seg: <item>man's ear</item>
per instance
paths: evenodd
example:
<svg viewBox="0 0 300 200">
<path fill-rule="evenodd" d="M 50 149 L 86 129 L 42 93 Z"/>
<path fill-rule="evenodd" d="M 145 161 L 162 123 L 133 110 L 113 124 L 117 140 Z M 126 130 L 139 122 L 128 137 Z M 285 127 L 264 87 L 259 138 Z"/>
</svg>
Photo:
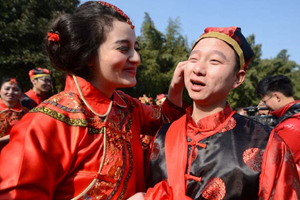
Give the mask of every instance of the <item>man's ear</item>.
<svg viewBox="0 0 300 200">
<path fill-rule="evenodd" d="M 280 102 L 282 98 L 282 94 L 277 92 L 273 92 L 273 94 L 278 102 Z"/>
<path fill-rule="evenodd" d="M 34 84 L 35 86 L 35 81 L 36 83 L 37 79 L 32 79 L 30 80 L 33 86 Z"/>
<path fill-rule="evenodd" d="M 245 70 L 239 70 L 235 75 L 235 79 L 233 87 L 234 88 L 240 87 L 238 86 L 241 85 L 243 82 L 245 78 Z"/>
</svg>

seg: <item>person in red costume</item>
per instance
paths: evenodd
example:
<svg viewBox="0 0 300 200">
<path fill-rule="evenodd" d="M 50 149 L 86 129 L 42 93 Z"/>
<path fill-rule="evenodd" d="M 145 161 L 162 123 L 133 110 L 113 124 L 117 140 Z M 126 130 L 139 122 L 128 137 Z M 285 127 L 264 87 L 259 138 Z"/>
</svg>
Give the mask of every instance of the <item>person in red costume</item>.
<svg viewBox="0 0 300 200">
<path fill-rule="evenodd" d="M 187 109 L 186 115 L 171 123 L 162 126 L 155 138 L 149 163 L 150 177 L 151 186 L 145 195 L 146 200 L 156 199 L 173 200 L 251 200 L 255 199 L 266 200 L 292 200 L 299 199 L 300 191 L 299 179 L 291 151 L 279 136 L 267 126 L 239 114 L 232 110 L 227 101 L 228 94 L 233 89 L 241 85 L 244 80 L 247 66 L 254 54 L 246 39 L 242 34 L 240 27 L 208 27 L 193 46 L 189 57 L 184 66 L 184 80 L 189 95 L 193 100 L 193 105 Z"/>
<path fill-rule="evenodd" d="M 41 200 L 90 199 L 133 199 L 143 196 L 145 189 L 143 154 L 140 138 L 141 134 L 154 135 L 162 124 L 177 119 L 185 113 L 182 107 L 182 93 L 184 86 L 182 62 L 176 67 L 169 91 L 168 98 L 162 106 L 153 106 L 142 104 L 139 100 L 115 89 L 133 87 L 136 83 L 136 76 L 137 68 L 140 62 L 139 48 L 134 30 L 134 26 L 127 15 L 114 5 L 101 1 L 88 1 L 78 7 L 74 13 L 61 15 L 53 22 L 45 39 L 45 47 L 53 67 L 68 73 L 65 90 L 44 101 L 28 113 L 11 131 L 11 142 L 2 150 L 0 158 L 0 199 L 37 199 Z"/>
<path fill-rule="evenodd" d="M 268 108 L 273 111 L 270 114 L 277 117 L 279 122 L 275 128 L 275 130 L 278 134 L 287 144 L 293 153 L 298 172 L 300 177 L 300 113 L 300 100 L 295 100 L 293 97 L 293 87 L 290 79 L 286 76 L 280 75 L 274 76 L 267 76 L 261 80 L 258 84 L 257 89 L 257 93 L 261 100 L 265 105 Z"/>
<path fill-rule="evenodd" d="M 21 101 L 22 105 L 30 110 L 31 109 L 35 107 L 39 104 L 46 99 L 50 97 L 49 93 L 51 89 L 51 80 L 50 73 L 48 69 L 40 68 L 35 68 L 31 70 L 30 69 L 29 74 L 30 80 L 33 88 L 26 92 L 25 93 L 21 99 Z"/>
<path fill-rule="evenodd" d="M 24 114 L 28 112 L 28 109 L 24 108 L 20 103 L 20 99 L 22 95 L 23 88 L 21 82 L 19 81 L 15 78 L 5 78 L 1 81 L 0 86 L 0 97 L 1 95 L 0 102 L 0 150 L 9 142 L 10 134 L 9 134 L 12 127 L 22 118 Z"/>
</svg>

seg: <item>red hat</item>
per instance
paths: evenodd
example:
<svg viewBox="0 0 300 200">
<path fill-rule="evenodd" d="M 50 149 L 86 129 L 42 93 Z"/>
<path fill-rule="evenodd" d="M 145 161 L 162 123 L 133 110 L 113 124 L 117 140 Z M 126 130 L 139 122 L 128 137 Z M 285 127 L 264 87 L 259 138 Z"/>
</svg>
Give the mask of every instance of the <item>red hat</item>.
<svg viewBox="0 0 300 200">
<path fill-rule="evenodd" d="M 158 100 L 160 100 L 166 97 L 166 95 L 164 94 L 158 94 L 156 98 Z"/>
<path fill-rule="evenodd" d="M 242 69 L 246 70 L 249 63 L 254 55 L 254 53 L 246 39 L 241 32 L 241 28 L 232 26 L 234 27 L 226 27 L 222 28 L 214 27 L 209 27 L 205 29 L 205 31 L 194 44 L 192 48 L 193 49 L 201 39 L 206 38 L 217 38 L 224 41 L 225 42 L 231 46 L 235 50 L 239 57 L 240 63 L 240 69 Z"/>
<path fill-rule="evenodd" d="M 31 80 L 37 78 L 48 76 L 50 76 L 50 73 L 48 69 L 40 68 L 35 68 L 29 71 L 29 76 Z"/>
</svg>

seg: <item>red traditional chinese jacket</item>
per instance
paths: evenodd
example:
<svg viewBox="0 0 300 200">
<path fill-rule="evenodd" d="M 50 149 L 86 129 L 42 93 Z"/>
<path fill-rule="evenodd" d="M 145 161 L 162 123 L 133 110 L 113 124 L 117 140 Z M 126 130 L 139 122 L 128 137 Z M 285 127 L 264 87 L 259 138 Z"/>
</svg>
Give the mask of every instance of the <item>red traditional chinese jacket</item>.
<svg viewBox="0 0 300 200">
<path fill-rule="evenodd" d="M 277 134 L 273 132 L 267 127 L 249 118 L 237 114 L 227 105 L 223 111 L 214 114 L 200 120 L 196 124 L 191 117 L 192 108 L 189 109 L 187 114 L 174 122 L 163 126 L 156 136 L 150 160 L 151 183 L 155 186 L 146 192 L 145 200 L 192 200 L 230 200 L 234 199 L 245 200 L 251 200 L 255 199 L 264 200 L 297 200 L 300 196 L 300 189 L 299 180 L 291 151 Z"/>
<path fill-rule="evenodd" d="M 19 101 L 14 107 L 10 108 L 7 107 L 4 103 L 2 99 L 0 99 L 0 137 L 2 137 L 9 134 L 10 130 L 23 116 L 27 111 L 28 113 L 28 109 L 22 107 Z"/>
<path fill-rule="evenodd" d="M 271 114 L 279 118 L 279 123 L 275 128 L 275 130 L 278 134 L 287 144 L 293 153 L 298 171 L 299 177 L 300 175 L 300 100 L 297 100 L 275 111 L 271 112 Z"/>
<path fill-rule="evenodd" d="M 78 82 L 85 100 L 97 114 L 92 112 L 81 97 L 72 77 L 68 76 L 64 91 L 43 102 L 37 107 L 31 110 L 12 130 L 11 136 L 12 140 L 2 151 L 0 159 L 0 199 L 35 199 L 44 200 L 53 199 L 57 200 L 64 199 L 103 199 L 126 199 L 138 192 L 145 191 L 143 155 L 140 139 L 140 134 L 154 134 L 162 124 L 179 117 L 185 112 L 167 101 L 162 107 L 145 105 L 120 91 L 114 92 L 112 100 L 108 98 L 88 82 L 78 77 Z M 106 121 L 98 115 L 103 115 L 110 109 L 111 101 L 113 102 Z"/>
</svg>

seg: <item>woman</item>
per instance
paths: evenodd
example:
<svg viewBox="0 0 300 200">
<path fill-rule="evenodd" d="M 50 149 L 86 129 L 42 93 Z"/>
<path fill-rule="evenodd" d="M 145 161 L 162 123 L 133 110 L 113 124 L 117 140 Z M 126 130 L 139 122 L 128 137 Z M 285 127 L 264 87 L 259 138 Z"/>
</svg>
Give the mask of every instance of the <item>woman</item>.
<svg viewBox="0 0 300 200">
<path fill-rule="evenodd" d="M 137 42 L 132 23 L 125 13 L 116 7 L 105 2 L 86 2 L 78 8 L 73 15 L 64 15 L 58 18 L 52 25 L 45 42 L 47 51 L 53 67 L 68 73 L 65 90 L 45 101 L 23 118 L 21 124 L 13 129 L 13 139 L 0 157 L 0 199 L 125 199 L 139 197 L 142 193 L 134 194 L 145 190 L 143 155 L 140 139 L 140 134 L 154 134 L 162 124 L 180 117 L 184 112 L 180 107 L 182 103 L 181 96 L 184 85 L 182 75 L 183 62 L 179 64 L 174 73 L 169 92 L 169 99 L 160 107 L 153 107 L 146 105 L 116 89 L 130 87 L 136 85 L 136 71 L 140 61 Z"/>
<path fill-rule="evenodd" d="M 10 134 L 11 127 L 15 125 L 23 116 L 27 111 L 28 113 L 28 109 L 22 107 L 20 101 L 20 99 L 22 95 L 22 86 L 20 82 L 16 79 L 14 78 L 5 78 L 1 81 L 0 86 L 1 87 L 0 94 L 1 98 L 0 99 L 0 151 L 9 141 Z"/>
</svg>

